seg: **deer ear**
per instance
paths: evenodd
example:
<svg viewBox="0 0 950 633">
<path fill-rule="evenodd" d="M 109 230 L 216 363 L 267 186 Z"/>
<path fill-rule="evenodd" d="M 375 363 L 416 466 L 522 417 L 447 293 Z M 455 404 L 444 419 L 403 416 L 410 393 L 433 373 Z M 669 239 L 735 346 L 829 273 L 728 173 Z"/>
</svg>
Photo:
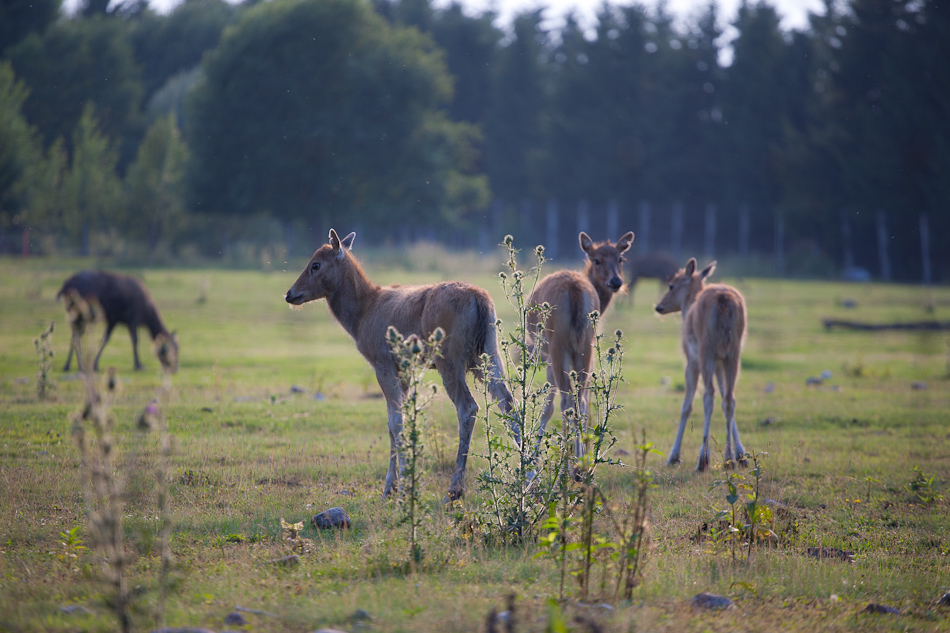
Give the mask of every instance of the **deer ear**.
<svg viewBox="0 0 950 633">
<path fill-rule="evenodd" d="M 593 250 L 593 241 L 586 233 L 582 231 L 578 236 L 580 246 L 583 251 L 589 255 L 590 255 Z"/>
<path fill-rule="evenodd" d="M 685 276 L 691 277 L 695 272 L 697 264 L 696 259 L 691 257 L 688 261 L 684 269 Z"/>
<path fill-rule="evenodd" d="M 329 232 L 329 244 L 332 248 L 333 254 L 337 259 L 342 258 L 344 252 L 341 247 L 341 241 L 338 235 L 335 230 L 331 228 Z"/>
<path fill-rule="evenodd" d="M 631 231 L 623 235 L 617 243 L 616 246 L 620 253 L 623 253 L 630 249 L 635 237 L 634 233 Z"/>
<path fill-rule="evenodd" d="M 341 244 L 344 250 L 350 250 L 352 247 L 356 236 L 356 232 L 352 232 L 341 240 Z"/>
<path fill-rule="evenodd" d="M 700 273 L 701 279 L 705 279 L 711 275 L 715 270 L 717 265 L 717 261 L 713 261 L 704 268 Z"/>
</svg>

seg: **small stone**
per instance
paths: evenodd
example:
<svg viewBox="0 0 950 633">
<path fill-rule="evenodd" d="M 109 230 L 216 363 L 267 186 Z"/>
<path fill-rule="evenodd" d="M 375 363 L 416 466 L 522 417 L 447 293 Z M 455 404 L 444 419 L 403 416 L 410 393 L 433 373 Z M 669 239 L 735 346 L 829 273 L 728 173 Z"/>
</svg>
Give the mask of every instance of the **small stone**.
<svg viewBox="0 0 950 633">
<path fill-rule="evenodd" d="M 825 380 L 831 379 L 833 375 L 830 370 L 827 369 L 821 372 L 821 378 Z"/>
<path fill-rule="evenodd" d="M 895 614 L 899 615 L 900 611 L 892 607 L 886 605 L 874 603 L 869 603 L 864 611 L 867 613 L 882 614 Z"/>
<path fill-rule="evenodd" d="M 305 393 L 304 389 L 296 385 L 292 385 L 290 389 L 291 394 L 292 393 Z"/>
<path fill-rule="evenodd" d="M 910 387 L 914 390 L 926 390 L 928 387 L 928 383 L 921 381 L 913 381 Z"/>
<path fill-rule="evenodd" d="M 736 609 L 735 603 L 730 598 L 709 593 L 701 593 L 692 598 L 691 605 L 695 608 L 713 610 L 717 610 Z"/>
<path fill-rule="evenodd" d="M 354 611 L 350 616 L 350 621 L 367 621 L 373 619 L 369 612 L 361 608 Z"/>
<path fill-rule="evenodd" d="M 350 520 L 346 512 L 341 507 L 333 507 L 314 516 L 311 522 L 313 526 L 319 529 L 331 529 L 335 528 L 342 529 L 348 529 L 351 525 Z"/>
<path fill-rule="evenodd" d="M 823 379 L 818 376 L 811 376 L 806 379 L 806 385 L 820 385 L 823 383 Z"/>
<path fill-rule="evenodd" d="M 150 633 L 215 633 L 213 630 L 200 627 L 165 627 L 157 629 L 153 629 Z"/>
<path fill-rule="evenodd" d="M 320 629 L 315 631 L 314 633 L 346 633 L 346 632 L 338 630 L 339 629 L 326 628 L 322 628 Z"/>
<path fill-rule="evenodd" d="M 853 552 L 847 552 L 836 548 L 826 547 L 808 547 L 805 552 L 808 556 L 822 560 L 839 560 L 850 563 L 853 562 L 854 556 Z"/>
<path fill-rule="evenodd" d="M 237 612 L 231 612 L 225 617 L 224 622 L 227 625 L 239 626 L 243 626 L 247 624 L 247 621 L 241 613 Z"/>
<path fill-rule="evenodd" d="M 950 606 L 950 590 L 937 601 L 937 605 L 942 606 Z"/>
<path fill-rule="evenodd" d="M 759 422 L 760 426 L 769 426 L 774 424 L 776 420 L 772 417 L 767 417 L 769 418 L 764 419 Z"/>
<path fill-rule="evenodd" d="M 351 497 L 355 496 L 355 493 L 347 489 L 340 489 L 335 492 L 336 495 Z"/>
<path fill-rule="evenodd" d="M 69 615 L 92 615 L 92 611 L 86 607 L 81 605 L 69 605 L 60 607 L 60 612 Z"/>
<path fill-rule="evenodd" d="M 764 391 L 766 394 L 770 394 L 774 392 L 775 390 L 775 383 L 771 381 L 765 386 Z"/>
<path fill-rule="evenodd" d="M 269 561 L 273 564 L 281 567 L 290 568 L 298 567 L 301 561 L 299 556 L 295 554 L 290 555 L 285 556 Z"/>
</svg>

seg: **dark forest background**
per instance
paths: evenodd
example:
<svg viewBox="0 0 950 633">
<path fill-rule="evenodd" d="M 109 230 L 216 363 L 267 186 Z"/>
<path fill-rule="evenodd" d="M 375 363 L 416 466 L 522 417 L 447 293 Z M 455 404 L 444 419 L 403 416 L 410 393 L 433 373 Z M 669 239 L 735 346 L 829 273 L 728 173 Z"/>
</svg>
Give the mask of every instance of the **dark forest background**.
<svg viewBox="0 0 950 633">
<path fill-rule="evenodd" d="M 468 15 L 456 3 L 438 11 L 426 0 L 275 0 L 230 4 L 221 0 L 187 0 L 166 15 L 155 13 L 145 0 L 85 0 L 73 15 L 65 15 L 60 0 L 0 0 L 0 246 L 5 252 L 113 256 L 162 264 L 230 256 L 236 247 L 271 250 L 275 258 L 301 257 L 324 240 L 329 227 L 360 231 L 361 243 L 399 245 L 426 238 L 453 247 L 488 249 L 509 232 L 525 247 L 543 241 L 554 254 L 575 258 L 578 228 L 598 239 L 633 228 L 639 250 L 733 257 L 752 273 L 829 277 L 860 266 L 883 279 L 944 282 L 950 279 L 950 255 L 941 247 L 950 235 L 950 5 L 942 0 L 829 0 L 804 30 L 783 31 L 776 10 L 766 2 L 742 4 L 726 39 L 714 5 L 683 24 L 664 11 L 635 4 L 604 4 L 592 33 L 571 19 L 558 31 L 547 30 L 540 11 L 518 15 L 508 29 L 497 28 L 494 14 Z"/>
</svg>

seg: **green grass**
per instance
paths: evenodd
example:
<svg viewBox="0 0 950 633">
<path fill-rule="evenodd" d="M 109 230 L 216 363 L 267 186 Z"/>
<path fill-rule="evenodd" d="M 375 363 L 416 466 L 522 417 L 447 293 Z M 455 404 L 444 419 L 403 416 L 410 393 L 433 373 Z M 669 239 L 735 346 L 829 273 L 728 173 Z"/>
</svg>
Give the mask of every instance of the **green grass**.
<svg viewBox="0 0 950 633">
<path fill-rule="evenodd" d="M 403 574 L 406 546 L 395 508 L 380 499 L 389 454 L 385 408 L 372 372 L 321 302 L 290 311 L 281 297 L 298 273 L 297 263 L 288 271 L 139 270 L 171 329 L 178 329 L 182 354 L 167 417 L 175 442 L 171 473 L 176 568 L 167 617 L 169 625 L 228 629 L 222 619 L 238 605 L 279 616 L 247 615 L 250 630 L 312 631 L 323 626 L 357 630 L 350 614 L 365 608 L 374 631 L 482 631 L 490 609 L 503 610 L 508 593 L 518 595 L 518 631 L 545 631 L 547 598 L 557 595 L 557 575 L 550 559 L 535 559 L 536 546 L 492 547 L 472 538 L 440 505 L 454 462 L 456 423 L 453 406 L 440 394 L 429 416 L 436 432 L 430 440 L 428 565 L 415 575 Z M 568 623 L 578 631 L 573 615 L 594 618 L 606 631 L 832 631 L 950 630 L 950 609 L 933 604 L 950 586 L 950 353 L 948 333 L 824 331 L 822 316 L 879 322 L 950 318 L 950 289 L 727 278 L 745 293 L 749 310 L 749 328 L 738 392 L 738 424 L 747 450 L 768 451 L 764 496 L 787 504 L 793 513 L 777 545 L 738 562 L 695 534 L 727 504 L 721 489 L 708 490 L 722 472 L 694 473 L 702 427 L 701 398 L 696 401 L 680 468 L 666 468 L 663 456 L 654 455 L 653 540 L 644 582 L 630 604 L 615 604 L 609 609 L 570 604 Z M 61 368 L 70 340 L 61 305 L 53 299 L 63 279 L 89 261 L 3 259 L 0 270 L 0 631 L 116 630 L 92 549 L 65 556 L 60 533 L 79 525 L 83 544 L 89 544 L 69 417 L 81 405 L 82 385 L 71 375 L 53 372 L 58 384 L 52 401 L 36 400 L 34 339 L 54 319 L 54 364 Z M 128 333 L 118 329 L 100 363 L 117 368 L 121 385 L 113 412 L 118 425 L 119 471 L 126 488 L 125 527 L 132 562 L 133 618 L 137 631 L 153 629 L 159 563 L 151 538 L 159 523 L 148 466 L 157 458 L 155 439 L 134 431 L 135 417 L 160 387 L 159 366 L 142 331 L 140 354 L 147 370 L 134 373 Z M 606 317 L 604 330 L 623 329 L 627 342 L 618 447 L 631 452 L 642 428 L 661 451 L 671 446 L 682 398 L 683 372 L 678 317 L 657 318 L 651 311 L 658 287 L 644 281 L 632 307 L 621 299 Z M 492 291 L 502 319 L 512 319 L 494 274 L 503 262 L 425 252 L 412 257 L 384 254 L 366 264 L 377 282 L 419 283 L 451 278 L 467 279 Z M 280 535 L 279 519 L 306 522 L 303 536 L 315 542 L 296 569 L 280 569 L 268 562 L 291 551 Z M 346 533 L 319 533 L 309 526 L 310 516 L 337 504 L 349 512 L 354 528 Z M 917 504 L 907 488 L 915 467 L 936 478 L 934 488 L 944 499 L 928 506 Z M 719 614 L 693 611 L 688 600 L 704 590 L 735 598 L 740 608 Z M 599 472 L 608 495 L 619 499 L 627 490 L 629 474 L 615 467 Z M 821 546 L 855 552 L 853 564 L 809 558 L 805 548 Z M 869 601 L 901 608 L 901 617 L 861 613 Z M 471 484 L 483 461 L 471 458 L 466 513 L 479 502 Z M 712 428 L 713 446 L 721 449 L 724 427 L 718 400 Z M 92 615 L 60 613 L 70 603 L 86 606 Z M 806 378 L 832 371 L 824 385 L 806 386 Z M 842 308 L 843 298 L 858 302 L 855 309 Z M 474 452 L 484 444 L 478 427 Z"/>
</svg>

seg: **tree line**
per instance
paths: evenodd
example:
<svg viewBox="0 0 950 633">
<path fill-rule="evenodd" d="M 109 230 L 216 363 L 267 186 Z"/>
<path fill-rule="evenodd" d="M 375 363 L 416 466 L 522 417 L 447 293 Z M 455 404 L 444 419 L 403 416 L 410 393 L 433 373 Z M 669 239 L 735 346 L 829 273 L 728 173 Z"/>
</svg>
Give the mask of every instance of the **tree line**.
<svg viewBox="0 0 950 633">
<path fill-rule="evenodd" d="M 540 10 L 521 14 L 501 29 L 494 13 L 466 14 L 458 3 L 436 10 L 428 0 L 249 0 L 236 6 L 220 0 L 186 0 L 165 16 L 152 11 L 146 0 L 84 0 L 73 15 L 64 15 L 60 0 L 0 0 L 0 238 L 9 252 L 26 232 L 33 247 L 52 252 L 104 253 L 134 246 L 150 253 L 221 253 L 228 238 L 277 239 L 303 254 L 332 226 L 357 230 L 376 242 L 422 235 L 475 247 L 478 230 L 537 230 L 559 208 L 562 228 L 589 223 L 593 231 L 649 227 L 652 245 L 670 244 L 679 229 L 688 248 L 767 255 L 784 252 L 788 273 L 827 274 L 855 264 L 883 277 L 919 281 L 926 265 L 936 281 L 950 278 L 950 256 L 933 247 L 925 264 L 920 250 L 950 234 L 950 114 L 950 6 L 937 0 L 828 0 L 806 29 L 785 31 L 768 2 L 742 2 L 727 38 L 715 5 L 680 23 L 661 7 L 605 3 L 590 30 L 569 16 L 561 29 L 547 29 Z"/>
</svg>

